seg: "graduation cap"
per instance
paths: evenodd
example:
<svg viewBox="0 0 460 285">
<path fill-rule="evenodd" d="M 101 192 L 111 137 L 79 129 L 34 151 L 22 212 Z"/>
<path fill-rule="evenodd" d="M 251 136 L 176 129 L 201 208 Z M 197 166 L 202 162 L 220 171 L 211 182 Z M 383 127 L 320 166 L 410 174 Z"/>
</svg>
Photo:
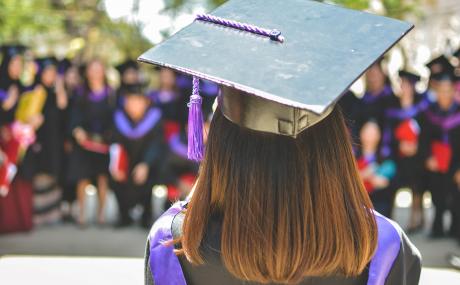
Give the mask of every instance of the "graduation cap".
<svg viewBox="0 0 460 285">
<path fill-rule="evenodd" d="M 146 85 L 141 83 L 137 83 L 133 84 L 126 84 L 121 87 L 120 91 L 120 95 L 123 96 L 130 96 L 132 95 L 143 96 L 147 97 L 147 93 L 145 91 Z"/>
<path fill-rule="evenodd" d="M 447 57 L 443 55 L 441 55 L 429 61 L 426 65 L 430 70 L 431 74 L 430 75 L 431 78 L 436 80 L 435 77 L 442 73 L 444 73 L 453 72 L 454 68 L 454 66 L 452 65 Z"/>
<path fill-rule="evenodd" d="M 289 1 L 269 0 L 262 1 L 230 0 L 210 14 L 198 15 L 193 23 L 139 57 L 140 61 L 170 68 L 194 76 L 194 90 L 189 105 L 189 158 L 200 160 L 202 150 L 198 106 L 202 98 L 197 94 L 199 78 L 206 79 L 222 85 L 219 106 L 226 118 L 239 126 L 259 131 L 294 137 L 329 114 L 335 103 L 363 73 L 414 26 L 401 21 L 314 1 L 296 0 Z"/>
<path fill-rule="evenodd" d="M 23 45 L 15 44 L 11 44 L 13 45 L 4 45 L 0 47 L 1 55 L 2 53 L 3 58 L 11 58 L 17 55 L 21 55 L 22 54 L 26 51 L 26 47 Z"/>
<path fill-rule="evenodd" d="M 454 51 L 453 56 L 458 57 L 456 58 L 460 58 L 460 48 L 455 52 Z"/>
<path fill-rule="evenodd" d="M 39 72 L 41 72 L 48 67 L 52 66 L 57 67 L 58 67 L 58 62 L 56 58 L 54 57 L 41 57 L 43 58 L 38 58 L 34 61 L 37 63 Z"/>
<path fill-rule="evenodd" d="M 400 78 L 404 78 L 408 80 L 413 84 L 414 84 L 419 81 L 420 81 L 421 77 L 418 75 L 409 71 L 405 70 L 400 70 L 399 73 L 398 72 Z"/>
<path fill-rule="evenodd" d="M 71 60 L 67 58 L 64 58 L 58 62 L 58 71 L 60 75 L 62 75 L 66 73 L 73 65 Z"/>
<path fill-rule="evenodd" d="M 139 66 L 137 62 L 138 61 L 132 60 L 130 59 L 120 64 L 115 67 L 120 74 L 121 76 L 126 70 L 131 69 L 139 70 Z"/>
</svg>

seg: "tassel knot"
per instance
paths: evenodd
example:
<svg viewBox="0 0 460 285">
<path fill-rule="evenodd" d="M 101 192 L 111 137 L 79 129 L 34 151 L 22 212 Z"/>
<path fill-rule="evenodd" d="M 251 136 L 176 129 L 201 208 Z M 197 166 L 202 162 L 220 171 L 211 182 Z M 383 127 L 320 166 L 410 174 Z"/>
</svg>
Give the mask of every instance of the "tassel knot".
<svg viewBox="0 0 460 285">
<path fill-rule="evenodd" d="M 188 150 L 187 154 L 189 159 L 200 162 L 203 158 L 204 151 L 203 130 L 203 122 L 202 103 L 202 99 L 199 93 L 199 80 L 197 77 L 193 77 L 193 92 L 190 98 L 188 105 L 189 110 L 188 123 Z"/>
</svg>

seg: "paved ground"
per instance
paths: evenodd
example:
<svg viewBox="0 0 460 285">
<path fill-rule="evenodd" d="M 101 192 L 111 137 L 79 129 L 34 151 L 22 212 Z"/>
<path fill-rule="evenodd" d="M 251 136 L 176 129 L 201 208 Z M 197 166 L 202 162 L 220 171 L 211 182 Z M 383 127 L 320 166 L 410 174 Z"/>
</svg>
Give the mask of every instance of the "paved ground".
<svg viewBox="0 0 460 285">
<path fill-rule="evenodd" d="M 147 231 L 136 226 L 121 230 L 117 230 L 110 227 L 102 228 L 92 226 L 83 230 L 71 225 L 57 225 L 38 228 L 31 232 L 0 236 L 0 256 L 5 255 L 61 256 L 84 257 L 120 257 L 139 258 L 135 261 L 138 267 L 144 252 L 144 248 Z M 449 239 L 435 240 L 428 240 L 425 232 L 411 236 L 411 239 L 420 250 L 423 257 L 423 264 L 426 269 L 423 276 L 425 280 L 423 284 L 434 284 L 427 281 L 432 280 L 442 281 L 444 277 L 451 281 L 442 282 L 441 284 L 460 284 L 460 273 L 453 271 L 434 271 L 427 268 L 447 269 L 446 255 L 451 252 L 460 253 L 460 247 L 453 241 Z M 407 221 L 408 209 L 404 208 L 397 208 L 395 214 L 395 219 L 404 227 Z M 109 217 L 114 215 L 113 196 L 109 200 Z M 0 271 L 5 269 L 5 262 L 0 262 Z M 90 198 L 89 206 L 93 203 Z M 431 217 L 431 209 L 428 216 Z"/>
</svg>

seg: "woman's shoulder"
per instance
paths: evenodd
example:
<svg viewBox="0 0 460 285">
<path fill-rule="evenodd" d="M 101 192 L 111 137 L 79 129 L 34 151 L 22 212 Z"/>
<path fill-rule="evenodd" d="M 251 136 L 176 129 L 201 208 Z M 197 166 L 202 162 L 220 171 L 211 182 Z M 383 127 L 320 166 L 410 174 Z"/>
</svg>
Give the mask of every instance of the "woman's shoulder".
<svg viewBox="0 0 460 285">
<path fill-rule="evenodd" d="M 375 216 L 378 229 L 378 243 L 376 251 L 369 266 L 369 277 L 368 284 L 418 284 L 421 270 L 421 256 L 419 251 L 412 243 L 398 224 L 375 211 Z"/>
</svg>

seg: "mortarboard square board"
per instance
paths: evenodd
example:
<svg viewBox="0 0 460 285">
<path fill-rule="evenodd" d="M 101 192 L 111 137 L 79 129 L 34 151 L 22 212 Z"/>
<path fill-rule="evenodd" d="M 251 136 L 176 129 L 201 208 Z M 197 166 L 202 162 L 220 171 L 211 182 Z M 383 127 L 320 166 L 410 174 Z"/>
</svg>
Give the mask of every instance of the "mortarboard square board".
<svg viewBox="0 0 460 285">
<path fill-rule="evenodd" d="M 254 25 L 258 27 L 279 30 L 284 38 L 283 42 L 274 41 L 269 38 L 227 27 L 197 20 L 139 57 L 140 61 L 156 65 L 168 67 L 193 76 L 210 80 L 224 86 L 254 95 L 259 98 L 314 113 L 319 116 L 327 111 L 369 67 L 413 28 L 412 24 L 397 20 L 315 1 L 297 0 L 284 1 L 274 0 L 230 0 L 212 12 L 211 15 L 226 19 Z"/>
</svg>

